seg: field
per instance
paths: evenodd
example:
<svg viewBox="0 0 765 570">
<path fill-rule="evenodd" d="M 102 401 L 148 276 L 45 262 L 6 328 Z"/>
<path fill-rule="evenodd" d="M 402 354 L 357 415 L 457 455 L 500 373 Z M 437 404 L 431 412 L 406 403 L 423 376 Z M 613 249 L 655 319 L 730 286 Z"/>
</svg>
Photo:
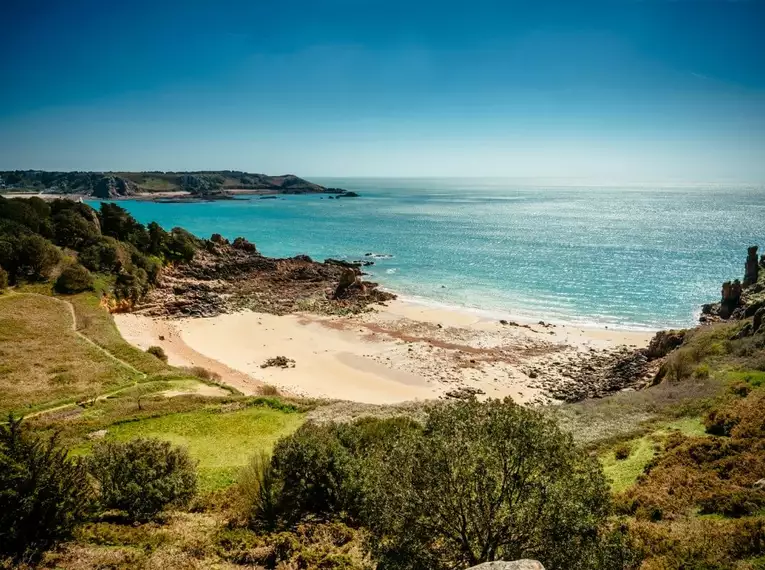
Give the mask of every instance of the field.
<svg viewBox="0 0 765 570">
<path fill-rule="evenodd" d="M 119 423 L 109 427 L 107 437 L 117 440 L 127 440 L 137 437 L 156 437 L 187 448 L 194 459 L 199 460 L 198 471 L 201 489 L 207 491 L 223 488 L 234 482 L 239 471 L 253 455 L 261 451 L 269 452 L 279 438 L 294 431 L 303 422 L 303 414 L 295 412 L 287 412 L 262 406 L 255 406 L 223 413 L 220 408 L 211 406 L 204 409 L 149 418 L 138 421 Z"/>
</svg>

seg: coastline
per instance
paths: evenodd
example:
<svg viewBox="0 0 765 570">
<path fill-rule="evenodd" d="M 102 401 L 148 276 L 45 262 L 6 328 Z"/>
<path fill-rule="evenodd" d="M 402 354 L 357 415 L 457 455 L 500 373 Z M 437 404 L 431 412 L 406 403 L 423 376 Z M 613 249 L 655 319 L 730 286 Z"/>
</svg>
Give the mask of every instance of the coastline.
<svg viewBox="0 0 765 570">
<path fill-rule="evenodd" d="M 375 306 L 375 311 L 347 317 L 295 313 L 281 316 L 247 310 L 204 318 L 165 319 L 134 314 L 114 314 L 119 331 L 128 341 L 144 350 L 152 345 L 163 346 L 171 364 L 202 366 L 221 375 L 222 381 L 252 395 L 263 383 L 273 385 L 286 394 L 378 404 L 391 404 L 415 400 L 429 400 L 474 394 L 480 397 L 510 397 L 522 404 L 551 403 L 550 387 L 569 378 L 572 367 L 595 355 L 647 346 L 652 332 L 578 327 L 574 325 L 526 323 L 519 319 L 502 325 L 498 320 L 451 308 L 429 307 L 406 300 L 398 300 Z M 267 359 L 283 356 L 294 361 L 294 368 L 261 367 Z"/>
</svg>

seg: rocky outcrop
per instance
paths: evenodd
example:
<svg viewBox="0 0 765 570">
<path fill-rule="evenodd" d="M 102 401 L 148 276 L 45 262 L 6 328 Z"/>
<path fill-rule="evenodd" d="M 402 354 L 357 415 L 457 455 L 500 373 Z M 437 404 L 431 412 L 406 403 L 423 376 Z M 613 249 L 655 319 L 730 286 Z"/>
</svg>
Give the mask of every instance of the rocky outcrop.
<svg viewBox="0 0 765 570">
<path fill-rule="evenodd" d="M 685 337 L 687 330 L 670 330 L 666 331 L 659 331 L 651 340 L 648 346 L 644 351 L 645 356 L 650 360 L 654 360 L 662 358 L 681 345 Z"/>
<path fill-rule="evenodd" d="M 103 177 L 97 181 L 93 188 L 92 195 L 99 198 L 105 199 L 109 199 L 132 196 L 140 192 L 138 185 L 131 181 L 121 177 L 109 175 Z"/>
<path fill-rule="evenodd" d="M 748 287 L 758 282 L 759 266 L 757 252 L 759 247 L 755 245 L 748 248 L 747 258 L 745 264 L 745 271 L 743 283 L 743 287 Z"/>
<path fill-rule="evenodd" d="M 230 242 L 216 233 L 196 254 L 191 262 L 167 267 L 163 272 L 160 282 L 135 309 L 135 312 L 156 316 L 176 317 L 187 316 L 211 316 L 243 309 L 279 314 L 285 314 L 300 311 L 309 311 L 327 314 L 360 312 L 366 310 L 370 305 L 395 298 L 392 294 L 379 290 L 377 284 L 363 281 L 359 271 L 333 264 L 313 262 L 307 255 L 283 259 L 268 258 L 257 252 L 255 245 L 240 237 Z"/>
<path fill-rule="evenodd" d="M 566 402 L 575 402 L 590 398 L 600 398 L 624 390 L 638 390 L 650 385 L 658 368 L 657 363 L 650 360 L 643 351 L 623 346 L 607 351 L 594 351 L 579 358 L 559 365 L 547 365 L 547 372 L 553 372 L 552 377 L 542 378 L 538 375 L 546 371 L 532 370 L 540 377 L 539 386 L 545 388 L 554 399 Z"/>
<path fill-rule="evenodd" d="M 758 262 L 757 254 L 758 246 L 753 246 L 748 248 L 745 270 L 744 281 L 735 280 L 723 283 L 721 291 L 721 300 L 717 303 L 706 304 L 702 308 L 701 322 L 711 322 L 731 319 L 738 320 L 753 317 L 759 309 L 765 307 L 765 262 L 761 257 Z"/>
<path fill-rule="evenodd" d="M 526 559 L 527 560 L 511 561 L 498 561 L 488 562 L 472 567 L 467 570 L 545 570 L 543 565 L 540 562 Z"/>
<path fill-rule="evenodd" d="M 363 293 L 365 287 L 357 271 L 351 268 L 344 268 L 333 296 L 334 299 L 342 299 L 346 297 L 351 289 L 360 289 Z"/>
</svg>

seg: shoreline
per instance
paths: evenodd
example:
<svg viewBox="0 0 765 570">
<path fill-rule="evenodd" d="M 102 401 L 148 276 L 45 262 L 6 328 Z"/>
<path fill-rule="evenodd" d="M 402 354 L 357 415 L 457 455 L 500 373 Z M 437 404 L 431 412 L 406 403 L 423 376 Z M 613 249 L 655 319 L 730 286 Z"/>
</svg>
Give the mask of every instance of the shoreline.
<svg viewBox="0 0 765 570">
<path fill-rule="evenodd" d="M 152 345 L 163 346 L 171 364 L 204 366 L 221 375 L 222 381 L 252 395 L 264 384 L 271 384 L 286 394 L 376 404 L 392 404 L 416 400 L 423 401 L 474 394 L 480 397 L 512 397 L 516 402 L 533 405 L 553 402 L 549 388 L 570 378 L 570 369 L 594 355 L 603 355 L 627 345 L 632 350 L 646 346 L 654 333 L 611 329 L 590 329 L 570 325 L 507 323 L 459 310 L 424 306 L 401 298 L 375 307 L 375 311 L 346 317 L 296 313 L 281 316 L 247 310 L 210 317 L 166 319 L 135 314 L 114 314 L 115 321 L 124 339 L 144 350 Z M 294 361 L 294 368 L 260 367 L 270 358 L 283 356 Z"/>
</svg>

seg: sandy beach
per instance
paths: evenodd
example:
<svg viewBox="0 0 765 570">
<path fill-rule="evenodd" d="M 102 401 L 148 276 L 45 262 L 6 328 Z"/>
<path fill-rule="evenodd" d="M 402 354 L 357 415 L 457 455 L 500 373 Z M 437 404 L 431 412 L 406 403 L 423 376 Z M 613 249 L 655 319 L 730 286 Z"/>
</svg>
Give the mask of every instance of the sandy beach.
<svg viewBox="0 0 765 570">
<path fill-rule="evenodd" d="M 398 300 L 369 313 L 351 317 L 328 317 L 302 313 L 282 316 L 246 311 L 206 318 L 168 320 L 132 314 L 114 315 L 121 334 L 131 343 L 143 349 L 155 344 L 163 347 L 172 365 L 202 366 L 220 374 L 223 381 L 246 393 L 256 393 L 264 382 L 292 395 L 338 399 L 377 404 L 440 398 L 451 392 L 468 390 L 482 397 L 511 397 L 520 403 L 539 403 L 547 401 L 545 386 L 535 371 L 550 370 L 550 374 L 587 355 L 621 346 L 644 347 L 652 336 L 652 332 L 584 328 L 568 325 L 502 323 L 466 312 L 424 306 Z M 295 362 L 289 367 L 261 367 L 268 359 L 283 356 Z"/>
</svg>

